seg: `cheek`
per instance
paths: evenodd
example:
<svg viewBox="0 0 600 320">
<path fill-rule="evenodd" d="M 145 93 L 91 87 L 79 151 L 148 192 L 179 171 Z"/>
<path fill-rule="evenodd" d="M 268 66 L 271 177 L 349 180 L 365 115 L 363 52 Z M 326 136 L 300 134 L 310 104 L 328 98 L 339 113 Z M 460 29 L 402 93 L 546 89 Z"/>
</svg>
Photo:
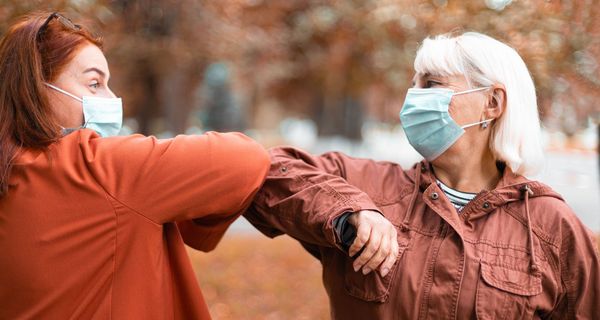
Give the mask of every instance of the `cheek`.
<svg viewBox="0 0 600 320">
<path fill-rule="evenodd" d="M 82 107 L 81 102 L 77 101 L 73 99 L 68 99 L 70 100 L 63 101 L 63 105 L 61 106 L 64 110 L 64 113 L 70 114 L 74 114 L 74 115 L 83 113 L 82 112 Z"/>
<path fill-rule="evenodd" d="M 74 121 L 81 121 L 82 118 L 83 120 L 83 112 L 82 103 L 77 101 L 72 101 L 69 110 L 70 108 L 70 113 Z"/>
<path fill-rule="evenodd" d="M 471 120 L 478 117 L 481 112 L 480 102 L 478 100 L 467 97 L 462 97 L 462 99 L 455 99 L 453 98 L 449 107 L 449 112 L 453 119 L 459 123 L 463 122 L 467 120 Z"/>
<path fill-rule="evenodd" d="M 450 103 L 449 109 L 449 113 L 452 118 L 457 122 L 460 123 L 461 121 L 465 116 L 465 112 L 464 112 L 467 107 L 463 104 L 458 104 L 454 102 L 454 100 Z"/>
<path fill-rule="evenodd" d="M 68 97 L 64 97 L 67 99 L 56 99 L 53 107 L 59 119 L 58 119 L 61 125 L 67 127 L 76 127 L 82 124 L 83 118 L 83 112 L 81 103 L 75 100 Z"/>
</svg>

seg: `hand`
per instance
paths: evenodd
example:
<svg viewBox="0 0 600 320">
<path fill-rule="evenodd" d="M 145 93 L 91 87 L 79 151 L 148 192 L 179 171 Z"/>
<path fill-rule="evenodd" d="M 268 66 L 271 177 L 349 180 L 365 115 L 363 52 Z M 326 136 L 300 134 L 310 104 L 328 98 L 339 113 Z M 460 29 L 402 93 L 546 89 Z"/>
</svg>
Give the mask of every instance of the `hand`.
<svg viewBox="0 0 600 320">
<path fill-rule="evenodd" d="M 353 261 L 353 270 L 357 271 L 362 268 L 362 273 L 365 275 L 378 268 L 382 277 L 385 277 L 397 259 L 399 246 L 398 245 L 396 228 L 382 215 L 375 211 L 364 210 L 351 214 L 348 220 L 356 229 L 356 237 L 353 243 L 349 249 L 349 255 L 352 257 L 362 250 L 362 254 Z"/>
</svg>

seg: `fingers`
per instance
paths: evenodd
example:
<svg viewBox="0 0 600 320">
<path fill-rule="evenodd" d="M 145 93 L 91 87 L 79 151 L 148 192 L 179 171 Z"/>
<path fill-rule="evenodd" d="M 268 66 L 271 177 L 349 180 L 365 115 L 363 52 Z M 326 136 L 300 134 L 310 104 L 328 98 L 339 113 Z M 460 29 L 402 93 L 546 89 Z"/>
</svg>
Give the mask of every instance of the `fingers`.
<svg viewBox="0 0 600 320">
<path fill-rule="evenodd" d="M 379 273 L 385 277 L 389 272 L 397 259 L 399 246 L 397 240 L 397 233 L 395 227 L 379 213 L 366 210 L 352 215 L 349 220 L 357 229 L 356 237 L 349 250 L 350 257 L 358 256 L 353 263 L 353 268 L 356 272 L 361 269 L 364 276 L 374 270 L 379 269 Z"/>
<path fill-rule="evenodd" d="M 387 256 L 385 260 L 381 265 L 379 269 L 380 274 L 383 278 L 384 277 L 388 274 L 397 259 L 399 249 L 397 240 L 396 235 L 395 231 L 391 238 L 390 236 L 391 246 L 390 252 Z"/>
<path fill-rule="evenodd" d="M 382 238 L 381 234 L 377 233 L 371 232 L 371 236 L 370 236 L 366 245 L 359 257 L 354 260 L 353 266 L 355 271 L 357 271 L 363 267 L 363 274 L 368 274 L 372 269 L 366 268 L 366 263 L 373 258 L 378 251 L 381 243 Z"/>
<path fill-rule="evenodd" d="M 364 223 L 358 225 L 356 233 L 356 237 L 353 243 L 349 249 L 349 253 L 350 257 L 352 257 L 358 253 L 363 247 L 366 244 L 370 237 L 372 228 L 371 225 Z"/>
<path fill-rule="evenodd" d="M 363 274 L 367 274 L 373 270 L 377 269 L 382 263 L 390 254 L 391 242 L 390 244 L 389 235 L 382 235 L 379 247 L 372 256 L 365 264 L 363 268 Z"/>
</svg>

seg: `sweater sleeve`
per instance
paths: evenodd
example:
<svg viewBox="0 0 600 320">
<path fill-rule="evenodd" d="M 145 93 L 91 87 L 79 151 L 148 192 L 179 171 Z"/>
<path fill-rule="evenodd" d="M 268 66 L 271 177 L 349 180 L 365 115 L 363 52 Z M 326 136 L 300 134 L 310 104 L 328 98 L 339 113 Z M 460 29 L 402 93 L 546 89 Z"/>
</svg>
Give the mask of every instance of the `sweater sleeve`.
<svg viewBox="0 0 600 320">
<path fill-rule="evenodd" d="M 357 187 L 347 182 L 345 178 L 347 170 L 360 171 L 364 163 L 372 160 L 357 160 L 338 153 L 329 153 L 319 156 L 313 156 L 301 150 L 287 147 L 285 148 L 274 148 L 269 151 L 271 159 L 271 166 L 265 182 L 248 211 L 244 215 L 255 227 L 268 236 L 272 237 L 285 233 L 303 242 L 321 246 L 336 247 L 344 251 L 344 245 L 340 235 L 335 231 L 334 221 L 345 213 L 366 210 L 380 211 L 368 195 Z"/>
<path fill-rule="evenodd" d="M 214 247 L 228 226 L 249 204 L 263 182 L 269 165 L 268 155 L 262 146 L 242 134 L 236 133 L 219 133 L 212 132 L 202 135 L 181 135 L 171 139 L 159 139 L 137 135 L 121 137 L 101 138 L 95 135 L 81 135 L 80 146 L 88 169 L 107 193 L 120 203 L 157 224 L 177 221 L 186 243 L 198 249 L 209 250 Z"/>
</svg>

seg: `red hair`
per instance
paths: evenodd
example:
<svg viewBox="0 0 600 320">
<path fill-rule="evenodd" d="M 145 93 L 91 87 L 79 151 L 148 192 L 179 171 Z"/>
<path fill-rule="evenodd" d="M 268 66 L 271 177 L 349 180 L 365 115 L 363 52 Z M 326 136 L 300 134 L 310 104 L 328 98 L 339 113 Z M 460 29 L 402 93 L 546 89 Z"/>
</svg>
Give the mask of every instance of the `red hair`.
<svg viewBox="0 0 600 320">
<path fill-rule="evenodd" d="M 38 32 L 51 13 L 41 12 L 31 14 L 22 18 L 10 27 L 8 31 L 0 41 L 0 102 L 0 198 L 8 193 L 8 180 L 14 160 L 21 149 L 27 148 L 46 151 L 49 145 L 61 138 L 61 130 L 47 96 L 44 82 L 53 82 L 72 59 L 80 48 L 87 44 L 93 44 L 101 48 L 102 44 L 101 39 L 93 36 L 83 28 L 77 30 L 68 28 L 55 19 L 51 19 L 38 39 Z"/>
</svg>

